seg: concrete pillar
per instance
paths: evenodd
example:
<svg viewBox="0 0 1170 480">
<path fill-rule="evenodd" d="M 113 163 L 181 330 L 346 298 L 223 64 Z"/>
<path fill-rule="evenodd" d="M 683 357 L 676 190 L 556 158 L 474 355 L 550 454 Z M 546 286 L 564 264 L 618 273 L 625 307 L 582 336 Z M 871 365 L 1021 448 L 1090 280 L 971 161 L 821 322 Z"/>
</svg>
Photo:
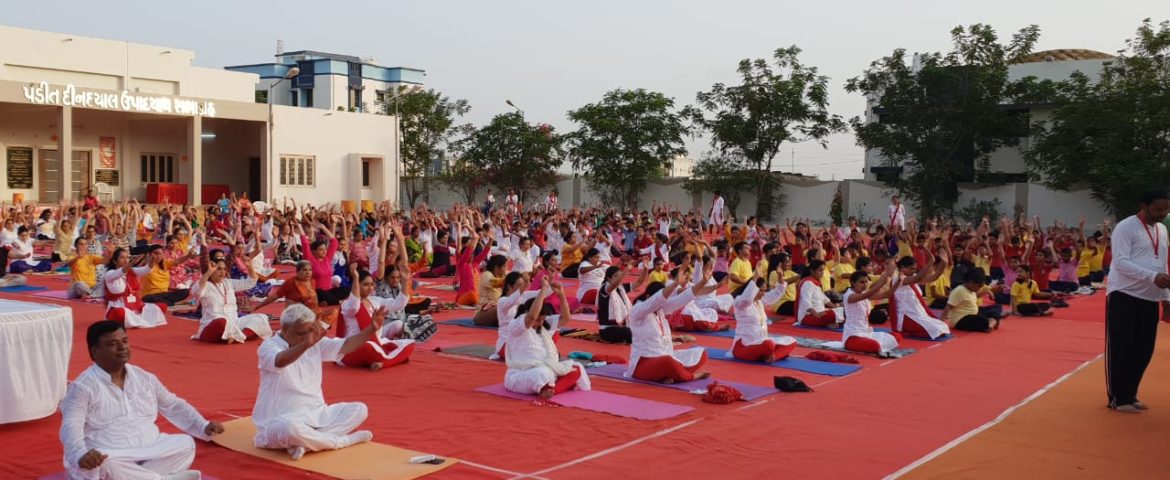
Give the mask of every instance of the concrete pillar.
<svg viewBox="0 0 1170 480">
<path fill-rule="evenodd" d="M 271 156 L 269 148 L 269 138 L 271 131 L 267 123 L 256 123 L 254 131 L 258 132 L 258 137 L 261 144 L 261 157 L 260 182 L 261 190 L 258 199 L 262 199 L 270 203 L 274 202 L 272 181 L 276 167 Z M 276 165 L 280 165 L 277 161 Z"/>
<path fill-rule="evenodd" d="M 192 205 L 202 205 L 202 199 L 201 191 L 202 183 L 202 118 L 198 116 L 193 116 L 187 121 L 188 131 L 188 159 L 190 166 L 191 177 L 188 182 L 189 188 L 189 198 Z"/>
<path fill-rule="evenodd" d="M 72 132 L 73 128 L 72 121 L 72 107 L 64 105 L 61 109 L 61 117 L 60 117 L 58 134 L 58 155 L 61 161 L 60 182 L 61 194 L 60 198 L 66 200 L 73 200 L 72 185 L 73 181 L 72 174 L 72 155 L 73 145 Z"/>
</svg>

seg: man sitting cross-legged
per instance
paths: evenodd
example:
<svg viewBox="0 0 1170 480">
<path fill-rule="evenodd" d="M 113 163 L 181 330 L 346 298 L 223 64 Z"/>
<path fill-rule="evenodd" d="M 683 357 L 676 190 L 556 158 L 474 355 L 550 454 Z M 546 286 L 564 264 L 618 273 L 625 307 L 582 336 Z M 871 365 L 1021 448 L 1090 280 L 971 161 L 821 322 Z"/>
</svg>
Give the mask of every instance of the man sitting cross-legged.
<svg viewBox="0 0 1170 480">
<path fill-rule="evenodd" d="M 71 383 L 61 404 L 62 423 L 60 437 L 64 450 L 64 463 L 71 479 L 199 479 L 199 471 L 187 470 L 194 460 L 196 449 L 192 436 L 208 441 L 211 435 L 222 433 L 224 429 L 221 423 L 207 420 L 187 402 L 173 394 L 152 374 L 136 366 L 128 364 L 131 350 L 125 328 L 121 323 L 103 320 L 89 326 L 86 337 L 90 356 L 94 363 Z M 162 434 L 155 423 L 159 411 L 186 434 Z"/>
</svg>

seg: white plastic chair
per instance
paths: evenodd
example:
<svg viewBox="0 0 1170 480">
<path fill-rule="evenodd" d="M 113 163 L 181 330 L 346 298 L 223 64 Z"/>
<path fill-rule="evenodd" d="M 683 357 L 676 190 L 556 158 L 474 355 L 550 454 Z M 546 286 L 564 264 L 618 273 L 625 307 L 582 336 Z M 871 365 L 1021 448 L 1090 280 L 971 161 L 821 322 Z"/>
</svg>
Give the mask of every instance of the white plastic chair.
<svg viewBox="0 0 1170 480">
<path fill-rule="evenodd" d="M 111 203 L 115 201 L 114 196 L 114 192 L 113 188 L 109 185 L 105 183 L 98 182 L 94 184 L 96 190 L 98 199 L 103 202 Z"/>
</svg>

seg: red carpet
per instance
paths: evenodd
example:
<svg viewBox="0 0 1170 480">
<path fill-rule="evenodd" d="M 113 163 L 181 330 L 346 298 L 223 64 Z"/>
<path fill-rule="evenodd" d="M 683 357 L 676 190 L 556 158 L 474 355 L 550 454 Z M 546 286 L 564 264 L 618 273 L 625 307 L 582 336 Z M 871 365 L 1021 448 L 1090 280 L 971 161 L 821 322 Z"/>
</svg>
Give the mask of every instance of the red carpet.
<svg viewBox="0 0 1170 480">
<path fill-rule="evenodd" d="M 776 373 L 799 377 L 818 390 L 811 394 L 777 394 L 754 404 L 712 405 L 684 392 L 597 378 L 594 389 L 693 407 L 696 411 L 664 421 L 641 421 L 565 408 L 537 407 L 472 391 L 477 387 L 501 381 L 505 367 L 497 363 L 417 350 L 409 363 L 377 373 L 331 366 L 326 367 L 325 392 L 328 401 L 358 400 L 369 404 L 371 416 L 366 425 L 380 442 L 467 461 L 433 476 L 437 478 L 508 478 L 524 473 L 546 478 L 726 478 L 765 477 L 874 478 L 892 473 L 988 420 L 1102 351 L 1103 295 L 1095 295 L 1058 312 L 1058 318 L 1030 319 L 1010 317 L 996 334 L 969 334 L 945 343 L 913 342 L 919 353 L 894 361 L 858 356 L 864 370 L 840 379 L 727 362 L 711 362 L 707 367 L 717 378 L 768 386 Z M 171 317 L 170 324 L 154 330 L 131 330 L 132 362 L 157 374 L 166 385 L 212 419 L 249 415 L 257 389 L 256 343 L 229 346 L 196 343 L 187 339 L 198 326 L 194 321 Z M 61 448 L 57 439 L 59 416 L 0 428 L 8 461 L 0 465 L 0 478 L 30 478 L 61 470 Z M 194 467 L 218 477 L 235 479 L 324 478 L 201 443 Z M 90 364 L 83 341 L 85 326 L 102 315 L 103 306 L 66 303 L 74 309 L 77 339 L 71 366 L 71 377 Z M 441 343 L 494 343 L 495 331 L 441 325 Z M 561 353 L 579 350 L 626 356 L 627 347 L 562 338 Z M 731 339 L 697 335 L 699 344 L 726 348 Z M 32 276 L 32 283 L 63 289 L 61 282 Z M 469 311 L 446 311 L 440 318 L 468 317 Z M 2 296 L 27 301 L 47 301 L 23 295 Z M 574 327 L 595 328 L 595 323 L 574 322 Z M 427 291 L 451 299 L 453 291 Z M 276 314 L 281 305 L 265 310 Z"/>
</svg>

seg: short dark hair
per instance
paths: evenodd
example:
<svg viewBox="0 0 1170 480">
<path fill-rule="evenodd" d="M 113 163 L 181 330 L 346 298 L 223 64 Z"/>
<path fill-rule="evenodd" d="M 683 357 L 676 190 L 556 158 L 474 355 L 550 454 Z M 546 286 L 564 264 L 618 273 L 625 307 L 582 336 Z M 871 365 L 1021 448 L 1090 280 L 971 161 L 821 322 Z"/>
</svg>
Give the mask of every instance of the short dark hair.
<svg viewBox="0 0 1170 480">
<path fill-rule="evenodd" d="M 911 256 L 902 256 L 896 263 L 897 268 L 907 268 L 916 265 L 916 260 Z"/>
<path fill-rule="evenodd" d="M 86 336 L 87 346 L 91 349 L 97 347 L 102 337 L 107 334 L 121 330 L 125 330 L 124 324 L 109 320 L 103 320 L 92 323 L 88 328 Z"/>
<path fill-rule="evenodd" d="M 981 269 L 973 269 L 966 272 L 963 276 L 963 283 L 977 283 L 982 284 L 986 283 L 986 279 L 984 273 Z"/>
<path fill-rule="evenodd" d="M 859 282 L 860 280 L 869 278 L 869 274 L 863 271 L 858 270 L 854 272 L 850 277 L 850 282 L 853 283 Z"/>
</svg>

